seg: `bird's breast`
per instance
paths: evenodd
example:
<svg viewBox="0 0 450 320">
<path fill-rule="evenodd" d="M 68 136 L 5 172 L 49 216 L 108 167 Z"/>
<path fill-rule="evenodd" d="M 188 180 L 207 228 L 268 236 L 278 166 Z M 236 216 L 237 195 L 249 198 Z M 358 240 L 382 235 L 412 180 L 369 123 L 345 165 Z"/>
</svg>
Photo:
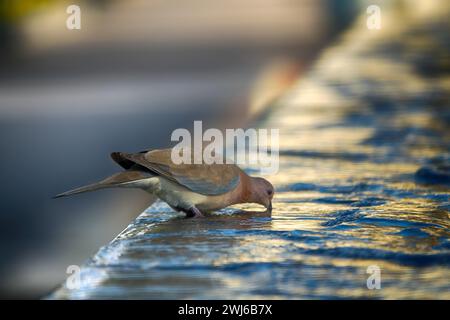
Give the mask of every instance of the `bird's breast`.
<svg viewBox="0 0 450 320">
<path fill-rule="evenodd" d="M 160 199 L 175 208 L 182 208 L 186 210 L 190 209 L 192 206 L 196 206 L 201 211 L 205 212 L 212 211 L 224 208 L 232 204 L 237 203 L 235 194 L 237 190 L 220 195 L 209 196 L 197 193 L 177 183 L 160 176 L 150 178 L 141 181 L 142 187 L 146 191 L 155 195 Z"/>
<path fill-rule="evenodd" d="M 157 197 L 166 202 L 173 207 L 177 207 L 182 208 L 187 210 L 193 206 L 196 206 L 200 203 L 204 202 L 208 196 L 196 193 L 181 185 L 175 182 L 173 182 L 163 177 L 158 177 L 160 181 L 150 189 L 148 191 L 156 195 Z"/>
</svg>

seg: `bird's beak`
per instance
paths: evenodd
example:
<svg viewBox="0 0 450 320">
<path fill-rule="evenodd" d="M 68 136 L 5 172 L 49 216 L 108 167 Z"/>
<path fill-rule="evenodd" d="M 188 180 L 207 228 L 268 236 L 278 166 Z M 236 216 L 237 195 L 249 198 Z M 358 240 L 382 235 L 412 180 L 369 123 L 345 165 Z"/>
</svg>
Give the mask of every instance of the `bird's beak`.
<svg viewBox="0 0 450 320">
<path fill-rule="evenodd" d="M 272 202 L 270 202 L 268 208 L 267 206 L 267 210 L 271 212 L 272 210 Z"/>
</svg>

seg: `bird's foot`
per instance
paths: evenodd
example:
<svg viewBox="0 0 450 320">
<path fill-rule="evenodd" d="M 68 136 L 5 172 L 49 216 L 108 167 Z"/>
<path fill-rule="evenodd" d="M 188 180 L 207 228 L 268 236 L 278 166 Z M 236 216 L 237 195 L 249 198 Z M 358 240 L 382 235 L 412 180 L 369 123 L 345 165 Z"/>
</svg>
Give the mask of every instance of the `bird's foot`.
<svg viewBox="0 0 450 320">
<path fill-rule="evenodd" d="M 186 217 L 189 218 L 200 218 L 204 217 L 204 216 L 200 210 L 194 206 L 187 210 L 186 213 Z"/>
</svg>

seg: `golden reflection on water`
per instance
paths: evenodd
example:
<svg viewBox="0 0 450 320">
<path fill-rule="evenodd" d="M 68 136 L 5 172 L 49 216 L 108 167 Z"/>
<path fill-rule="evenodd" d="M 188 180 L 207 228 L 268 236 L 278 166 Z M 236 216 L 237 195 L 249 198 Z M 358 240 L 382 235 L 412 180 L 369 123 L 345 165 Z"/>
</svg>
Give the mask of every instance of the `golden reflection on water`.
<svg viewBox="0 0 450 320">
<path fill-rule="evenodd" d="M 425 185 L 415 182 L 415 173 L 427 161 L 446 152 L 450 141 L 450 133 L 441 112 L 443 105 L 428 97 L 431 90 L 441 90 L 448 95 L 450 81 L 428 79 L 415 72 L 408 58 L 391 57 L 387 48 L 371 56 L 371 50 L 390 45 L 392 36 L 411 52 L 428 55 L 426 42 L 402 36 L 405 31 L 423 22 L 413 20 L 391 30 L 369 35 L 362 28 L 354 28 L 340 46 L 329 49 L 309 76 L 290 91 L 263 122 L 264 127 L 280 128 L 280 172 L 267 178 L 277 187 L 271 214 L 252 204 L 233 207 L 203 219 L 184 220 L 162 204 L 155 204 L 94 259 L 93 265 L 105 267 L 108 274 L 100 286 L 84 288 L 76 292 L 59 291 L 58 295 L 76 297 L 88 291 L 90 297 L 203 298 L 317 298 L 450 299 L 449 238 L 450 223 L 448 210 L 449 186 Z M 370 264 L 379 266 L 382 273 L 382 290 L 367 290 L 367 268 Z M 401 39 L 409 39 L 405 45 Z"/>
</svg>

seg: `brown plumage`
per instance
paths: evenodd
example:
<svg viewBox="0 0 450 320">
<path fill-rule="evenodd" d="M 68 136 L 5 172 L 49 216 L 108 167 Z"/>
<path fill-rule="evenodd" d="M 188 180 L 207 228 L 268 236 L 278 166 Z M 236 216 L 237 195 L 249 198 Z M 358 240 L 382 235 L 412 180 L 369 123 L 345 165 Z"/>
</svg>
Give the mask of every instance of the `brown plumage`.
<svg viewBox="0 0 450 320">
<path fill-rule="evenodd" d="M 112 159 L 126 170 L 116 174 L 99 182 L 63 193 L 55 197 L 61 197 L 106 188 L 120 187 L 139 188 L 155 195 L 176 210 L 185 212 L 189 216 L 201 216 L 203 212 L 217 210 L 233 204 L 244 203 L 258 203 L 270 209 L 274 190 L 270 182 L 262 178 L 250 177 L 236 165 L 232 164 L 174 164 L 171 158 L 171 149 L 161 149 L 132 154 L 128 153 L 116 152 L 111 154 Z"/>
</svg>

